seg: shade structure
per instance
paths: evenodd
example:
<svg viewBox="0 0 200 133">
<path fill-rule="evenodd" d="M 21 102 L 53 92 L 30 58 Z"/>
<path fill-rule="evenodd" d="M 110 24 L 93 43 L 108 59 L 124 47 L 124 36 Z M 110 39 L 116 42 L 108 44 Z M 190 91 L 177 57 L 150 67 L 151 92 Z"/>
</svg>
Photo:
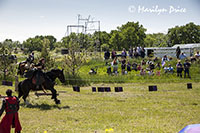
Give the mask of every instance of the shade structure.
<svg viewBox="0 0 200 133">
<path fill-rule="evenodd" d="M 191 124 L 193 125 L 188 125 L 182 129 L 179 133 L 200 133 L 200 124 Z"/>
</svg>

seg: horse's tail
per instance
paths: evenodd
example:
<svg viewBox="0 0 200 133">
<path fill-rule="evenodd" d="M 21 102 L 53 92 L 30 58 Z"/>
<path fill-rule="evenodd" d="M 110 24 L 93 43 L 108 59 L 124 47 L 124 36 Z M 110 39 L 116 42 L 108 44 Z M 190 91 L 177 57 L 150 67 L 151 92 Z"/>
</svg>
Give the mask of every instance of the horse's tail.
<svg viewBox="0 0 200 133">
<path fill-rule="evenodd" d="M 18 87 L 18 92 L 19 94 L 22 93 L 21 84 L 23 82 L 19 82 Z"/>
<path fill-rule="evenodd" d="M 21 87 L 22 82 L 19 82 L 18 87 L 18 98 L 19 98 L 24 95 Z"/>
</svg>

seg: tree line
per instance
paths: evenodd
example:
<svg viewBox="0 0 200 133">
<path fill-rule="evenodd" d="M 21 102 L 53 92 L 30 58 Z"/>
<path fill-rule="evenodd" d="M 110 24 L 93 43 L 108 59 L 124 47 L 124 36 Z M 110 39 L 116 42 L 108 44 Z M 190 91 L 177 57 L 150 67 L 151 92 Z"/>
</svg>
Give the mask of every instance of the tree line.
<svg viewBox="0 0 200 133">
<path fill-rule="evenodd" d="M 26 52 L 24 53 L 29 53 L 33 51 L 42 51 L 43 45 L 43 40 L 48 38 L 48 46 L 47 46 L 49 50 L 53 50 L 57 48 L 67 48 L 71 47 L 73 41 L 76 41 L 79 45 L 80 49 L 83 49 L 89 51 L 98 51 L 102 50 L 104 51 L 108 49 L 122 50 L 123 48 L 127 49 L 139 46 L 148 47 L 170 47 L 176 44 L 199 43 L 200 43 L 200 25 L 197 25 L 192 22 L 182 26 L 177 26 L 168 29 L 168 34 L 160 33 L 146 34 L 147 29 L 146 29 L 138 22 L 128 22 L 120 26 L 108 33 L 105 31 L 94 32 L 93 34 L 85 34 L 81 33 L 77 34 L 76 33 L 72 33 L 68 36 L 63 37 L 60 42 L 55 37 L 51 35 L 45 36 L 36 36 L 32 38 L 29 38 L 21 43 L 18 41 L 12 41 L 11 39 L 7 39 L 3 42 L 0 43 L 0 46 L 5 45 L 9 48 L 14 50 L 15 49 L 20 48 Z"/>
</svg>

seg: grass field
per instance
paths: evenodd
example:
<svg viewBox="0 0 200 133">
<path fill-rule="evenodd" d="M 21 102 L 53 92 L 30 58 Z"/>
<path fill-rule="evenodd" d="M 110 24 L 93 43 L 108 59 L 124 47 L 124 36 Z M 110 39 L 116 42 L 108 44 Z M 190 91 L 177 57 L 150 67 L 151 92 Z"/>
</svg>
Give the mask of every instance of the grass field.
<svg viewBox="0 0 200 133">
<path fill-rule="evenodd" d="M 93 132 L 104 133 L 106 129 L 112 128 L 115 133 L 123 133 L 128 132 L 132 133 L 137 132 L 147 132 L 160 133 L 165 132 L 172 133 L 180 131 L 184 127 L 189 124 L 200 123 L 200 83 L 193 83 L 193 89 L 189 90 L 187 88 L 186 83 L 160 83 L 156 84 L 158 88 L 158 92 L 148 92 L 148 86 L 153 84 L 143 83 L 142 84 L 136 83 L 128 83 L 124 84 L 96 84 L 92 86 L 112 86 L 112 92 L 102 93 L 91 93 L 91 87 L 82 87 L 80 93 L 76 92 L 73 92 L 71 87 L 61 86 L 54 87 L 59 91 L 66 91 L 66 93 L 61 93 L 58 97 L 61 101 L 61 105 L 55 105 L 53 100 L 51 100 L 49 96 L 42 96 L 37 98 L 32 91 L 29 97 L 29 101 L 32 105 L 27 107 L 21 99 L 21 108 L 19 112 L 20 118 L 24 133 L 43 133 L 45 130 L 49 133 L 95 133 Z M 114 86 L 124 86 L 124 92 L 116 93 L 113 89 Z M 5 94 L 6 89 L 11 87 L 0 86 L 0 94 Z"/>
</svg>

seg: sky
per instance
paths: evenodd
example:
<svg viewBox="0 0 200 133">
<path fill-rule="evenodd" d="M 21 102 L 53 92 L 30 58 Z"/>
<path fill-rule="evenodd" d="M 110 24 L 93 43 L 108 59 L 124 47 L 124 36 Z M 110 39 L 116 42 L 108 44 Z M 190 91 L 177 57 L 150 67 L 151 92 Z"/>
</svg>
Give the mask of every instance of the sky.
<svg viewBox="0 0 200 133">
<path fill-rule="evenodd" d="M 100 21 L 100 30 L 103 31 L 109 32 L 116 29 L 117 27 L 127 23 L 128 21 L 132 22 L 139 22 L 143 27 L 147 29 L 146 33 L 159 33 L 157 32 L 167 33 L 168 29 L 173 27 L 178 26 L 184 25 L 190 22 L 194 22 L 195 24 L 200 25 L 200 0 L 0 0 L 0 41 L 4 41 L 6 39 L 10 39 L 22 42 L 29 38 L 38 35 L 52 35 L 57 38 L 58 41 L 66 35 L 67 25 L 78 25 L 78 13 L 83 17 L 81 18 L 86 18 L 90 15 L 90 20 Z M 93 27 L 97 27 L 97 23 L 94 23 Z M 88 27 L 92 28 L 92 24 Z M 73 28 L 69 31 L 73 31 Z"/>
</svg>

